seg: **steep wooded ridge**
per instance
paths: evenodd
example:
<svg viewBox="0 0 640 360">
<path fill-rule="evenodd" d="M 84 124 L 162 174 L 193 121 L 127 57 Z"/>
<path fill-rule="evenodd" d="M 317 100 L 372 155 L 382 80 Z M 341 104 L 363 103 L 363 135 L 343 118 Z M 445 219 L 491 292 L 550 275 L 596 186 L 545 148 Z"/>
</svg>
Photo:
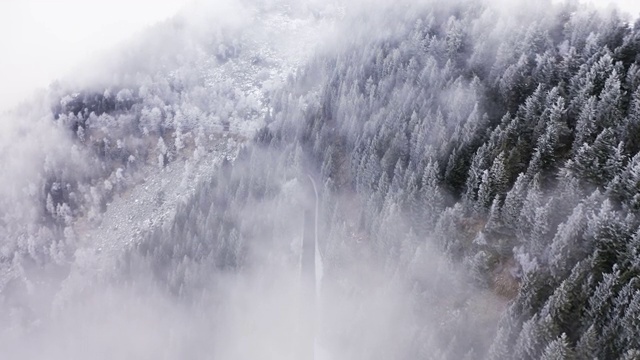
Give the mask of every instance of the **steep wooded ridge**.
<svg viewBox="0 0 640 360">
<path fill-rule="evenodd" d="M 44 167 L 23 192 L 36 208 L 8 216 L 13 197 L 0 192 L 6 241 L 0 244 L 0 311 L 0 342 L 25 359 L 40 353 L 18 350 L 21 336 L 42 336 L 62 328 L 53 340 L 39 340 L 53 357 L 79 353 L 59 348 L 77 335 L 63 319 L 74 312 L 101 320 L 91 303 L 115 313 L 123 302 L 126 316 L 137 316 L 138 302 L 154 299 L 141 314 L 163 349 L 144 353 L 172 358 L 295 359 L 290 342 L 296 338 L 296 300 L 303 214 L 312 201 L 306 184 L 308 173 L 318 180 L 320 195 L 320 250 L 325 270 L 320 299 L 322 311 L 317 340 L 330 359 L 640 359 L 640 23 L 631 24 L 620 14 L 548 2 L 514 5 L 460 0 L 443 4 L 429 2 L 292 8 L 279 2 L 252 9 L 253 22 L 198 33 L 203 45 L 169 49 L 182 53 L 172 66 L 144 69 L 105 88 L 80 90 L 69 94 L 53 88 L 54 103 L 44 121 L 53 123 L 65 142 L 54 150 L 74 154 L 72 159 L 42 156 Z M 89 277 L 94 259 L 108 255 L 82 235 L 109 215 L 109 203 L 150 185 L 156 208 L 166 202 L 165 189 L 152 184 L 174 182 L 184 163 L 185 196 L 170 195 L 171 213 L 138 231 L 129 244 L 108 252 L 114 266 Z M 313 56 L 291 52 L 281 34 L 319 43 Z M 178 20 L 173 25 L 180 40 L 194 34 Z M 281 40 L 270 43 L 262 31 L 239 29 L 252 24 Z M 332 29 L 322 42 L 311 33 Z M 149 320 L 155 311 L 164 311 L 166 318 Z M 120 358 L 135 358 L 136 352 L 122 352 Z"/>
<path fill-rule="evenodd" d="M 339 198 L 345 193 L 355 194 L 357 227 L 383 258 L 402 259 L 403 252 L 426 240 L 432 242 L 453 261 L 465 264 L 478 285 L 511 300 L 486 357 L 497 359 L 579 358 L 639 358 L 640 351 L 640 234 L 638 213 L 640 117 L 639 63 L 640 28 L 624 22 L 616 13 L 602 14 L 567 6 L 544 12 L 510 13 L 507 19 L 500 17 L 499 10 L 463 3 L 440 9 L 404 13 L 403 22 L 391 24 L 392 33 L 379 39 L 351 38 L 335 54 L 318 58 L 301 72 L 293 86 L 301 90 L 320 79 L 319 90 L 308 97 L 286 88 L 273 102 L 274 120 L 257 139 L 272 148 L 284 148 L 295 142 L 309 153 L 324 179 L 324 196 L 329 208 L 326 217 L 336 219 L 350 218 Z M 468 338 L 460 336 L 442 357 L 461 358 Z M 333 232 L 345 231 L 335 222 L 327 222 Z"/>
</svg>

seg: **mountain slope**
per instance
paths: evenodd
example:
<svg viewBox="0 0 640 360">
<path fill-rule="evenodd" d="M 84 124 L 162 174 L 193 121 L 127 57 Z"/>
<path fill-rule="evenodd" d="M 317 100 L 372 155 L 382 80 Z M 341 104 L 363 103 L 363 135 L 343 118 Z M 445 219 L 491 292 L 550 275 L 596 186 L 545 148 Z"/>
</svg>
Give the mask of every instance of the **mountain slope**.
<svg viewBox="0 0 640 360">
<path fill-rule="evenodd" d="M 638 353 L 639 236 L 638 203 L 640 29 L 614 10 L 603 12 L 547 2 L 517 6 L 461 0 L 444 4 L 432 2 L 355 2 L 342 6 L 280 2 L 238 3 L 250 16 L 218 28 L 200 27 L 195 18 L 176 18 L 148 35 L 175 39 L 148 51 L 163 60 L 156 64 L 141 62 L 142 45 L 116 66 L 116 85 L 92 85 L 73 90 L 52 89 L 54 102 L 37 126 L 54 128 L 61 145 L 47 147 L 72 158 L 35 154 L 44 163 L 23 192 L 31 207 L 2 223 L 8 229 L 3 244 L 0 308 L 6 309 L 0 340 L 18 359 L 42 356 L 37 347 L 25 347 L 28 338 L 54 357 L 93 358 L 109 349 L 105 336 L 124 345 L 110 357 L 224 358 L 296 358 L 296 346 L 303 338 L 300 262 L 304 210 L 315 204 L 306 183 L 309 175 L 317 180 L 320 196 L 319 250 L 323 260 L 323 279 L 318 302 L 322 316 L 315 340 L 331 359 L 442 359 L 634 358 Z M 10 190 L 1 199 L 5 210 L 15 199 Z M 44 132 L 40 127 L 26 131 L 33 138 Z"/>
</svg>

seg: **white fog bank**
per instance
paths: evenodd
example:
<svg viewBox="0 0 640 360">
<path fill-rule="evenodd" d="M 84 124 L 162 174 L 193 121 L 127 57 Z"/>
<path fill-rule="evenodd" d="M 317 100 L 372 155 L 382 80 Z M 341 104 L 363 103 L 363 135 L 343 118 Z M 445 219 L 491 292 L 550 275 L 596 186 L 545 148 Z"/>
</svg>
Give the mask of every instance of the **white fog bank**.
<svg viewBox="0 0 640 360">
<path fill-rule="evenodd" d="M 69 75 L 78 64 L 82 63 L 121 42 L 132 37 L 136 33 L 153 24 L 173 16 L 191 0 L 61 0 L 57 1 L 35 0 L 2 0 L 0 4 L 0 48 L 3 55 L 0 59 L 0 112 L 8 110 L 29 97 L 38 89 L 46 87 L 56 79 Z M 591 3 L 599 7 L 606 7 L 612 3 L 637 18 L 640 13 L 640 3 L 635 0 L 580 0 L 584 3 Z"/>
<path fill-rule="evenodd" d="M 3 55 L 0 58 L 0 112 L 7 110 L 29 97 L 36 89 L 46 87 L 56 79 L 67 75 L 79 64 L 131 37 L 136 33 L 155 23 L 171 17 L 181 9 L 190 0 L 59 0 L 55 1 L 41 0 L 2 0 L 0 4 L 0 51 Z"/>
</svg>

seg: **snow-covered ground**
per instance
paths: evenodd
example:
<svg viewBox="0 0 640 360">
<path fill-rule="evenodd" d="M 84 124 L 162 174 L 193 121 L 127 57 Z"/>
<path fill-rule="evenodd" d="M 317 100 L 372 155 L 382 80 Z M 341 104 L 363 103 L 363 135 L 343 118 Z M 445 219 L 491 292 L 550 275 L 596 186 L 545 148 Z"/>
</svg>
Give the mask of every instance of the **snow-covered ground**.
<svg viewBox="0 0 640 360">
<path fill-rule="evenodd" d="M 0 304 L 7 305 L 7 312 L 17 313 L 5 316 L 0 313 L 0 321 L 7 319 L 11 324 L 0 324 L 0 344 L 20 344 L 44 327 L 55 325 L 58 312 L 74 313 L 77 301 L 82 302 L 84 291 L 96 285 L 107 284 L 118 276 L 122 259 L 153 230 L 172 222 L 181 203 L 193 197 L 199 184 L 209 181 L 219 171 L 223 158 L 233 162 L 240 150 L 263 125 L 270 106 L 269 96 L 286 84 L 288 78 L 307 62 L 332 25 L 332 17 L 319 17 L 311 13 L 304 15 L 271 10 L 252 13 L 251 26 L 238 30 L 233 30 L 221 37 L 231 39 L 231 46 L 237 49 L 232 55 L 222 59 L 216 56 L 216 49 L 206 49 L 205 43 L 199 57 L 191 63 L 210 97 L 220 96 L 223 100 L 216 103 L 246 102 L 246 106 L 231 106 L 237 109 L 250 109 L 239 114 L 230 111 L 228 132 L 216 125 L 217 117 L 210 114 L 191 118 L 209 122 L 205 124 L 183 124 L 191 136 L 204 128 L 204 141 L 197 146 L 189 145 L 177 154 L 162 168 L 156 162 L 140 159 L 136 169 L 125 175 L 130 180 L 125 189 L 119 189 L 107 203 L 105 211 L 97 216 L 82 213 L 68 224 L 74 242 L 55 264 L 34 265 L 32 269 L 25 269 L 18 263 L 0 262 Z M 179 70 L 166 72 L 167 76 L 181 77 Z M 322 269 L 318 273 L 318 286 L 322 281 Z M 157 141 L 148 141 L 150 147 L 156 145 Z M 91 309 L 100 312 L 100 304 Z M 316 264 L 321 267 L 321 261 L 317 258 Z M 318 353 L 317 358 L 328 359 Z M 148 153 L 156 154 L 155 148 Z"/>
<path fill-rule="evenodd" d="M 69 276 L 65 281 L 63 288 L 93 280 L 85 278 L 92 276 L 100 277 L 116 270 L 118 257 L 142 239 L 143 234 L 175 217 L 177 205 L 194 194 L 198 184 L 211 178 L 218 171 L 223 159 L 233 161 L 242 145 L 230 136 L 225 136 L 199 160 L 191 159 L 175 161 L 160 169 L 150 167 L 144 170 L 145 174 L 143 182 L 117 197 L 109 204 L 98 225 L 90 225 L 87 219 L 79 219 L 74 226 L 80 240 L 79 246 L 75 253 L 75 259 Z"/>
<path fill-rule="evenodd" d="M 260 111 L 250 119 L 236 119 L 231 125 L 237 133 L 248 136 L 264 125 L 263 120 L 268 110 L 268 92 L 275 90 L 284 84 L 288 76 L 295 74 L 296 70 L 303 66 L 327 34 L 335 18 L 331 16 L 327 18 L 316 18 L 310 14 L 305 17 L 295 17 L 282 12 L 255 13 L 253 20 L 254 25 L 241 31 L 234 43 L 240 48 L 238 56 L 220 65 L 215 65 L 218 61 L 214 58 L 206 58 L 200 65 L 200 71 L 208 88 L 212 88 L 221 83 L 229 84 L 236 91 L 241 93 L 248 101 L 261 102 Z"/>
<path fill-rule="evenodd" d="M 145 233 L 173 218 L 178 204 L 193 195 L 198 183 L 210 179 L 218 169 L 223 158 L 233 161 L 244 139 L 249 139 L 263 124 L 264 115 L 268 110 L 268 91 L 276 89 L 310 56 L 321 39 L 323 29 L 330 25 L 327 21 L 313 18 L 297 18 L 281 13 L 268 13 L 255 15 L 255 26 L 241 32 L 238 43 L 241 48 L 240 55 L 220 65 L 215 58 L 209 58 L 199 63 L 199 70 L 210 88 L 222 82 L 229 84 L 242 96 L 261 103 L 261 111 L 246 118 L 231 119 L 230 134 L 219 137 L 199 159 L 190 158 L 175 160 L 162 169 L 150 166 L 142 170 L 144 181 L 115 196 L 112 202 L 108 204 L 99 224 L 94 224 L 85 218 L 78 219 L 73 227 L 79 242 L 69 276 L 64 281 L 57 297 L 63 299 L 71 292 L 85 284 L 115 271 L 119 256 L 136 244 Z"/>
</svg>

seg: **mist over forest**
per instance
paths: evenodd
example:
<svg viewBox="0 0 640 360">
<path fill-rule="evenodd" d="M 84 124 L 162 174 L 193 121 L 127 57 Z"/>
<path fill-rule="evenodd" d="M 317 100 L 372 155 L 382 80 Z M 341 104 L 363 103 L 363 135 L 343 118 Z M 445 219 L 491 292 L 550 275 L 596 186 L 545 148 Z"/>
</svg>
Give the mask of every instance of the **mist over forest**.
<svg viewBox="0 0 640 360">
<path fill-rule="evenodd" d="M 640 359 L 640 21 L 614 7 L 601 9 L 571 1 L 437 0 L 401 1 L 228 0 L 191 3 L 173 18 L 154 25 L 0 117 L 0 359 L 372 359 Z"/>
</svg>

